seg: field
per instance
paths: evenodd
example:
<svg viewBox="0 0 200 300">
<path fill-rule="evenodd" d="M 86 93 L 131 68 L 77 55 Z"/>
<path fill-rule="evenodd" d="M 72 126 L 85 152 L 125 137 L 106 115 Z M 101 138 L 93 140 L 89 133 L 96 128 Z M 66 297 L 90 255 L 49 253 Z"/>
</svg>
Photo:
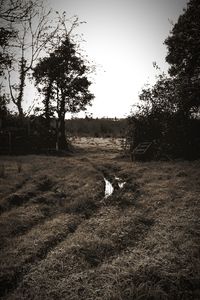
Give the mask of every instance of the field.
<svg viewBox="0 0 200 300">
<path fill-rule="evenodd" d="M 30 299 L 45 300 L 50 299 L 83 300 L 147 300 L 189 300 L 200 299 L 200 161 L 140 162 L 132 162 L 121 154 L 119 140 L 113 139 L 74 139 L 75 152 L 71 155 L 61 157 L 51 156 L 34 156 L 0 157 L 0 239 L 1 243 L 0 266 L 0 295 L 2 299 Z M 114 190 L 112 195 L 105 197 L 105 178 L 113 184 Z M 123 188 L 118 186 L 119 179 L 124 183 Z"/>
</svg>

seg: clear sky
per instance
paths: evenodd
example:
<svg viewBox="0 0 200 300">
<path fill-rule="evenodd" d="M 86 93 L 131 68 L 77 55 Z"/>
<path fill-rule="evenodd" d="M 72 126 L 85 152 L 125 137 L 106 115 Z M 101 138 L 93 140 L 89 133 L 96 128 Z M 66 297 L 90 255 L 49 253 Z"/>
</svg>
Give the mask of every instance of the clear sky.
<svg viewBox="0 0 200 300">
<path fill-rule="evenodd" d="M 101 66 L 94 77 L 94 82 L 91 87 L 91 91 L 96 95 L 92 107 L 87 110 L 95 117 L 124 117 L 130 113 L 131 108 L 138 100 L 138 95 L 145 83 L 153 83 L 155 80 L 155 71 L 152 64 L 155 60 L 159 66 L 163 71 L 167 71 L 168 66 L 165 62 L 166 48 L 163 43 L 172 28 L 171 21 L 175 23 L 178 17 L 186 6 L 187 0 L 55 0 L 47 0 L 47 5 L 60 12 L 65 11 L 69 17 L 77 15 L 81 21 L 86 21 L 87 23 L 80 26 L 78 31 L 82 33 L 85 41 L 82 45 L 88 55 L 90 60 Z"/>
</svg>

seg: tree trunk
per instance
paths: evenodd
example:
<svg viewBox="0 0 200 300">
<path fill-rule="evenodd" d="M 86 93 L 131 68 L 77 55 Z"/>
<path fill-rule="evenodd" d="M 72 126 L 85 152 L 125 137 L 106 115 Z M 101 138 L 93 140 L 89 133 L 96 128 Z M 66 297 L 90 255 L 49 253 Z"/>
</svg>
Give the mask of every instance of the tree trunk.
<svg viewBox="0 0 200 300">
<path fill-rule="evenodd" d="M 22 56 L 20 67 L 20 76 L 19 93 L 17 99 L 17 100 L 16 104 L 18 109 L 19 117 L 22 118 L 24 117 L 24 113 L 23 111 L 22 104 L 24 92 L 25 83 L 26 71 L 26 62 Z"/>
<path fill-rule="evenodd" d="M 58 143 L 59 149 L 64 150 L 68 150 L 68 144 L 66 139 L 65 130 L 65 117 L 63 114 L 59 121 L 59 145 Z"/>
<path fill-rule="evenodd" d="M 66 139 L 65 128 L 65 95 L 64 97 L 63 93 L 61 89 L 61 99 L 59 115 L 59 129 L 58 127 L 59 133 L 59 140 L 58 145 L 59 149 L 64 150 L 68 150 L 68 144 Z"/>
<path fill-rule="evenodd" d="M 46 92 L 44 103 L 45 107 L 45 113 L 46 125 L 46 129 L 49 130 L 50 128 L 50 99 L 52 88 L 52 81 L 50 81 L 48 86 Z"/>
<path fill-rule="evenodd" d="M 23 119 L 24 115 L 23 109 L 21 103 L 22 105 L 21 101 L 22 100 L 18 101 L 17 102 L 17 107 L 19 115 L 20 118 Z"/>
</svg>

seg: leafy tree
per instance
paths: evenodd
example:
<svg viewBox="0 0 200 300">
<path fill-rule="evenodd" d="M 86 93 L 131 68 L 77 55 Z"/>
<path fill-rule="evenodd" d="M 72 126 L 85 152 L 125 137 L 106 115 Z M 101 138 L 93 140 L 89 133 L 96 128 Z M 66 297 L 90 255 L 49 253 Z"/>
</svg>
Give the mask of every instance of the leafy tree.
<svg viewBox="0 0 200 300">
<path fill-rule="evenodd" d="M 177 111 L 177 105 L 175 100 L 176 90 L 176 86 L 174 82 L 171 78 L 166 76 L 165 74 L 160 74 L 157 81 L 154 86 L 147 86 L 143 88 L 139 96 L 140 101 L 135 112 L 132 117 L 129 118 L 129 128 L 128 132 L 129 140 L 131 151 L 141 142 L 146 141 L 151 141 L 155 140 L 160 143 L 164 142 L 166 148 L 166 133 L 169 127 L 169 123 L 173 116 Z"/>
<path fill-rule="evenodd" d="M 154 141 L 155 148 L 154 154 L 154 158 L 158 158 L 164 156 L 188 158 L 195 158 L 199 157 L 200 145 L 199 133 L 200 127 L 200 121 L 191 116 L 186 118 L 179 106 L 180 97 L 179 90 L 179 80 L 164 75 L 160 75 L 156 83 L 151 87 L 148 86 L 141 91 L 140 98 L 140 102 L 137 107 L 137 111 L 128 119 L 129 123 L 127 137 L 127 144 L 129 145 L 131 153 L 139 143 L 146 141 Z"/>
<path fill-rule="evenodd" d="M 178 21 L 174 26 L 170 35 L 165 41 L 168 49 L 168 53 L 166 59 L 170 66 L 169 72 L 171 76 L 177 80 L 179 84 L 178 93 L 179 91 L 179 106 L 182 111 L 187 115 L 189 115 L 193 112 L 198 112 L 200 105 L 200 79 L 199 81 L 200 73 L 200 8 L 200 4 L 199 0 L 190 0 L 183 14 L 179 17 Z"/>
<path fill-rule="evenodd" d="M 52 116 L 53 110 L 57 112 L 58 118 L 58 143 L 59 149 L 66 149 L 67 145 L 65 131 L 65 116 L 66 112 L 78 112 L 85 109 L 87 105 L 89 105 L 94 96 L 90 93 L 89 88 L 91 84 L 87 77 L 88 73 L 90 70 L 83 58 L 78 53 L 76 44 L 71 40 L 68 34 L 62 42 L 48 57 L 42 58 L 34 69 L 34 76 L 36 81 L 36 85 L 38 86 L 42 85 L 42 91 L 45 97 L 44 100 L 44 112 L 48 126 L 51 114 Z"/>
<path fill-rule="evenodd" d="M 5 95 L 0 95 L 0 128 L 1 128 L 3 124 L 1 123 L 4 123 L 6 118 L 7 118 L 8 112 L 7 106 L 8 102 L 8 100 Z"/>
<path fill-rule="evenodd" d="M 143 89 L 140 95 L 141 104 L 139 105 L 138 110 L 130 119 L 128 138 L 132 149 L 139 143 L 145 140 L 156 140 L 158 153 L 166 154 L 175 157 L 190 158 L 194 159 L 200 156 L 200 139 L 199 135 L 200 125 L 199 115 L 200 103 L 200 20 L 200 4 L 199 0 L 190 0 L 186 8 L 174 26 L 169 36 L 165 41 L 168 51 L 166 60 L 170 65 L 169 73 L 171 77 L 160 76 L 154 86 Z"/>
<path fill-rule="evenodd" d="M 148 114 L 148 111 L 152 114 L 156 115 L 165 113 L 170 114 L 176 113 L 178 109 L 177 100 L 177 82 L 173 79 L 172 78 L 167 76 L 163 73 L 157 77 L 157 81 L 152 87 L 146 86 L 148 87 L 143 88 L 139 96 L 139 99 L 144 103 L 139 105 L 138 104 L 138 108 L 143 111 L 147 110 L 146 111 L 145 114 Z"/>
</svg>

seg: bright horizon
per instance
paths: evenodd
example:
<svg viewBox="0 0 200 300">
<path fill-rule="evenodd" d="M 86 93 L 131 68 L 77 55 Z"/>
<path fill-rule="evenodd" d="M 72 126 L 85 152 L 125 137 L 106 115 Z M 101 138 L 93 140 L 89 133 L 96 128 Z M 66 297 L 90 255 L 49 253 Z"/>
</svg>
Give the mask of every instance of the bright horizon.
<svg viewBox="0 0 200 300">
<path fill-rule="evenodd" d="M 96 73 L 92 76 L 94 81 L 90 89 L 94 93 L 95 97 L 92 103 L 92 107 L 88 107 L 87 114 L 91 114 L 95 118 L 105 117 L 118 118 L 125 117 L 130 114 L 131 108 L 138 100 L 138 96 L 143 86 L 147 83 L 153 84 L 155 81 L 155 75 L 158 74 L 153 66 L 154 60 L 158 65 L 162 71 L 167 72 L 168 66 L 165 60 L 167 52 L 166 47 L 163 45 L 164 41 L 168 36 L 172 27 L 171 20 L 174 24 L 186 6 L 187 0 L 100 0 L 56 0 L 46 0 L 47 9 L 51 8 L 61 13 L 65 11 L 68 18 L 77 15 L 80 21 L 85 21 L 87 24 L 82 24 L 74 31 L 83 35 L 84 42 L 81 44 L 81 48 L 85 50 L 89 60 L 98 66 Z M 74 115 L 78 117 L 85 117 L 85 112 Z"/>
</svg>

